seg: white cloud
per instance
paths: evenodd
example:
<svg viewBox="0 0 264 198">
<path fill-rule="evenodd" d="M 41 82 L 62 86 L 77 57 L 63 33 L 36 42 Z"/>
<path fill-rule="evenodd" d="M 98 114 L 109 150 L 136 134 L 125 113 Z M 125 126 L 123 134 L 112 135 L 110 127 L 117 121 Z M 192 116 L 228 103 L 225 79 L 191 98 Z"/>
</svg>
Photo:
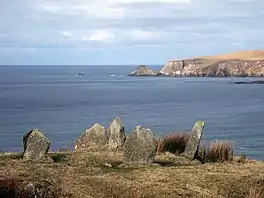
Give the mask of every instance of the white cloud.
<svg viewBox="0 0 264 198">
<path fill-rule="evenodd" d="M 83 17 L 106 18 L 110 19 L 130 17 L 132 15 L 136 16 L 138 13 L 137 9 L 130 9 L 128 5 L 139 4 L 150 4 L 148 5 L 154 4 L 154 6 L 157 4 L 163 5 L 161 4 L 170 5 L 179 10 L 181 6 L 190 5 L 192 0 L 88 0 L 90 1 L 82 0 L 77 0 L 75 1 L 69 1 L 65 2 L 59 1 L 43 1 L 39 4 L 37 4 L 37 8 L 42 11 L 47 12 L 58 15 L 80 15 Z M 140 8 L 140 13 L 142 10 Z M 167 12 L 167 11 L 163 13 L 165 14 Z M 162 15 L 159 16 L 162 17 Z"/>
<path fill-rule="evenodd" d="M 24 0 L 29 2 L 26 7 L 23 3 L 14 4 L 10 4 L 15 13 L 4 12 L 0 13 L 0 21 L 2 25 L 0 28 L 0 41 L 3 46 L 24 45 L 44 46 L 54 48 L 58 45 L 66 47 L 93 47 L 94 43 L 100 43 L 100 47 L 104 44 L 111 47 L 115 45 L 124 46 L 129 46 L 134 44 L 141 45 L 146 45 L 151 43 L 163 45 L 182 43 L 186 42 L 190 43 L 195 42 L 208 43 L 212 41 L 227 42 L 240 42 L 247 41 L 262 40 L 263 27 L 259 25 L 263 20 L 263 10 L 264 2 L 255 0 L 225 0 L 221 1 L 205 0 L 77 0 L 73 1 L 67 0 L 41 0 L 37 1 L 29 0 Z M 0 6 L 4 3 L 0 2 Z"/>
<path fill-rule="evenodd" d="M 113 0 L 113 2 L 117 2 L 128 3 L 133 3 L 137 2 L 142 3 L 148 2 L 146 3 L 156 3 L 154 2 L 163 3 L 179 3 L 190 4 L 191 2 L 191 0 Z"/>
<path fill-rule="evenodd" d="M 131 40 L 137 40 L 135 41 L 142 40 L 152 40 L 157 39 L 162 36 L 162 33 L 157 31 L 143 30 L 137 29 L 133 29 L 135 30 L 129 30 L 126 32 L 128 36 Z"/>
<path fill-rule="evenodd" d="M 109 42 L 115 38 L 114 34 L 111 31 L 107 30 L 97 30 L 96 32 L 96 30 L 92 32 L 88 38 L 90 41 L 94 41 Z"/>
<path fill-rule="evenodd" d="M 72 34 L 66 31 L 62 31 L 61 34 L 63 36 L 68 37 L 72 37 Z"/>
</svg>

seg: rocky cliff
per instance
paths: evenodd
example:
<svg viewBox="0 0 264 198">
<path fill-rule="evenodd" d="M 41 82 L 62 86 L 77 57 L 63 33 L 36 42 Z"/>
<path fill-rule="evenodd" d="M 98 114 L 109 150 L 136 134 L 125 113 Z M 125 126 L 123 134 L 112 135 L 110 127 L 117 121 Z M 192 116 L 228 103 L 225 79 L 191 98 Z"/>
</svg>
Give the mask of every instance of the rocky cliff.
<svg viewBox="0 0 264 198">
<path fill-rule="evenodd" d="M 264 60 L 220 60 L 196 59 L 187 60 L 173 61 L 168 62 L 160 71 L 161 74 L 167 76 L 264 76 Z"/>
<path fill-rule="evenodd" d="M 155 72 L 151 69 L 148 67 L 144 65 L 141 65 L 137 67 L 133 72 L 128 75 L 131 76 L 156 76 L 157 74 L 157 72 Z"/>
<path fill-rule="evenodd" d="M 164 65 L 159 72 L 150 72 L 147 69 L 143 71 L 148 71 L 143 74 L 148 76 L 148 73 L 151 73 L 151 75 L 162 76 L 221 76 L 237 76 L 241 77 L 248 76 L 264 76 L 264 51 L 244 51 L 221 55 L 195 58 L 171 61 Z M 137 76 L 137 71 L 140 71 L 141 76 L 143 70 L 137 70 L 130 75 Z"/>
</svg>

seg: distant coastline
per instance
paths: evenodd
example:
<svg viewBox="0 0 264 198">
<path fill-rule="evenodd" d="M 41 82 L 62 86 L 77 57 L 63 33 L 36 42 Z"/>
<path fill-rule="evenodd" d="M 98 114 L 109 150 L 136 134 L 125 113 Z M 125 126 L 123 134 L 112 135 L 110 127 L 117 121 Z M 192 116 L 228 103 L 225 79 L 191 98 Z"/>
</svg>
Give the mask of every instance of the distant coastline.
<svg viewBox="0 0 264 198">
<path fill-rule="evenodd" d="M 145 65 L 141 65 L 137 67 L 134 71 L 127 75 L 132 76 L 142 76 L 176 77 L 264 77 L 264 50 L 254 50 L 250 51 L 241 51 L 228 54 L 201 57 L 184 59 L 180 60 L 176 60 L 168 61 L 159 71 L 155 71 Z"/>
</svg>

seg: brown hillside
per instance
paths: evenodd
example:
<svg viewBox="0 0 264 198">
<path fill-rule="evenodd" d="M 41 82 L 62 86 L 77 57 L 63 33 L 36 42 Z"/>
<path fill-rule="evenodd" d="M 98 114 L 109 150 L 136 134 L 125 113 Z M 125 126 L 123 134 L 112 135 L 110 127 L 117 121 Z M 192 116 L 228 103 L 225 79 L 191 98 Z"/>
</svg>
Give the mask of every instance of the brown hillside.
<svg viewBox="0 0 264 198">
<path fill-rule="evenodd" d="M 203 59 L 208 59 L 225 60 L 232 60 L 236 59 L 243 60 L 264 60 L 264 50 L 250 50 L 246 51 L 241 51 L 225 54 L 216 55 L 212 56 L 207 56 L 199 57 Z"/>
</svg>

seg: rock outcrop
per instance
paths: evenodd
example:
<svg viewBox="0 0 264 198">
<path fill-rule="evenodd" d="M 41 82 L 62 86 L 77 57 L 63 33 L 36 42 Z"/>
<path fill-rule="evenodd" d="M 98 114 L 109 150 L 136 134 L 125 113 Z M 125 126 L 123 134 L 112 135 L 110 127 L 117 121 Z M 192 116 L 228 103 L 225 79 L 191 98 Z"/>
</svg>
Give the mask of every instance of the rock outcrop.
<svg viewBox="0 0 264 198">
<path fill-rule="evenodd" d="M 152 133 L 150 129 L 146 129 L 140 126 L 137 126 L 132 133 L 130 133 L 125 142 L 124 147 L 124 163 L 127 164 L 136 164 L 140 165 L 145 164 L 149 164 L 153 162 L 155 157 L 157 146 L 157 142 Z"/>
<path fill-rule="evenodd" d="M 75 147 L 75 149 L 86 149 L 95 148 L 97 149 L 105 147 L 108 143 L 108 139 L 105 128 L 101 125 L 97 123 L 90 128 L 85 131 L 79 138 L 76 142 Z"/>
<path fill-rule="evenodd" d="M 258 76 L 264 76 L 264 51 L 258 50 L 260 51 L 254 50 L 256 51 L 245 51 L 228 54 L 213 56 L 202 57 L 170 61 L 162 67 L 160 71 L 156 73 L 154 72 L 148 72 L 146 68 L 138 69 L 131 74 L 134 76 L 139 76 L 144 74 L 144 76 L 190 76 L 213 77 L 217 76 L 220 77 L 227 77 L 231 76 L 235 77 Z"/>
<path fill-rule="evenodd" d="M 197 154 L 201 138 L 203 133 L 203 129 L 205 125 L 204 121 L 197 121 L 194 125 L 191 132 L 189 137 L 184 151 L 181 155 L 191 160 L 193 160 L 194 159 L 196 154 Z"/>
<path fill-rule="evenodd" d="M 232 84 L 264 84 L 264 81 L 260 80 L 258 81 L 245 81 L 235 82 Z"/>
<path fill-rule="evenodd" d="M 120 118 L 118 117 L 116 117 L 110 124 L 108 130 L 108 139 L 109 137 L 108 144 L 108 148 L 111 149 L 116 149 L 122 147 L 124 143 L 126 138 L 125 133 L 124 127 L 122 123 Z"/>
<path fill-rule="evenodd" d="M 153 76 L 157 75 L 157 73 L 153 71 L 153 70 L 148 67 L 144 65 L 140 65 L 140 66 L 136 68 L 137 69 L 128 75 L 131 76 Z"/>
<path fill-rule="evenodd" d="M 23 137 L 23 141 L 24 151 L 23 158 L 27 160 L 31 160 L 36 161 L 44 159 L 50 147 L 50 142 L 44 134 L 38 129 L 35 129 L 30 131 Z"/>
</svg>

